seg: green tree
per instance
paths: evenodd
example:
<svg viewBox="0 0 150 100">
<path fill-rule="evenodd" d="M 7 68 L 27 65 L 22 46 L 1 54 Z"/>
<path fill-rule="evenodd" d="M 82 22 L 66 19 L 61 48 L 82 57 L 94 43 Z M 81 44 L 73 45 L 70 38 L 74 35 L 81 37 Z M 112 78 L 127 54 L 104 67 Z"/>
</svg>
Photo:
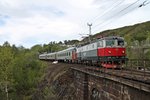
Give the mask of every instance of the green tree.
<svg viewBox="0 0 150 100">
<path fill-rule="evenodd" d="M 13 84 L 11 83 L 13 83 L 12 72 L 12 68 L 11 64 L 12 66 L 13 56 L 14 58 L 12 50 L 9 43 L 7 42 L 6 41 L 0 49 L 0 86 L 5 88 L 1 88 L 1 90 L 5 95 L 7 100 L 9 99 L 9 90 Z"/>
<path fill-rule="evenodd" d="M 31 51 L 40 52 L 42 52 L 42 45 L 33 45 L 35 46 L 31 47 Z"/>
<path fill-rule="evenodd" d="M 15 90 L 17 97 L 21 98 L 22 99 L 27 98 L 25 99 L 30 99 L 30 98 L 32 94 L 36 89 L 37 84 L 41 77 L 43 73 L 43 69 L 47 66 L 46 65 L 42 63 L 42 62 L 38 60 L 37 54 L 38 50 L 37 51 L 38 46 L 34 46 L 30 51 L 23 53 L 23 52 L 18 55 L 20 56 L 15 57 L 14 61 L 12 67 L 13 65 L 13 72 L 14 84 L 15 84 L 14 86 L 16 90 Z"/>
</svg>

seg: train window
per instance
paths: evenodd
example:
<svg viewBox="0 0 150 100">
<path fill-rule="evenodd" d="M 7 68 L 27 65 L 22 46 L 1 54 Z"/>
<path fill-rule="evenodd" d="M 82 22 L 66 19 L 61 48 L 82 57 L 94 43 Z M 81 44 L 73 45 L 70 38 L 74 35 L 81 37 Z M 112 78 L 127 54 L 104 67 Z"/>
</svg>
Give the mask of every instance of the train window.
<svg viewBox="0 0 150 100">
<path fill-rule="evenodd" d="M 103 47 L 103 41 L 99 41 L 98 43 L 98 47 Z"/>
<path fill-rule="evenodd" d="M 106 40 L 106 46 L 115 46 L 115 40 Z"/>
<path fill-rule="evenodd" d="M 118 46 L 124 46 L 124 41 L 122 40 L 118 40 Z"/>
<path fill-rule="evenodd" d="M 94 49 L 94 44 L 92 46 Z"/>
</svg>

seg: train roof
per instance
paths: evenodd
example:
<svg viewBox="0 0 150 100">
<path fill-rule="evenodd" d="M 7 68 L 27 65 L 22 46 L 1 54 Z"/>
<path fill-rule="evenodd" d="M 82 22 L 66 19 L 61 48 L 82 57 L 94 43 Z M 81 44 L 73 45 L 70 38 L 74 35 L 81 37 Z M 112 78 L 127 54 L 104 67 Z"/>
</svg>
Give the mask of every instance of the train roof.
<svg viewBox="0 0 150 100">
<path fill-rule="evenodd" d="M 107 40 L 112 39 L 125 39 L 123 37 L 115 36 L 111 36 L 107 37 L 104 37 L 98 40 L 106 40 L 109 39 Z"/>
<path fill-rule="evenodd" d="M 54 52 L 52 53 L 48 53 L 45 55 L 52 55 L 57 53 L 58 52 Z"/>
<path fill-rule="evenodd" d="M 71 47 L 66 49 L 65 49 L 61 51 L 56 52 L 59 53 L 71 50 L 75 49 L 77 47 Z"/>
<path fill-rule="evenodd" d="M 44 54 L 40 54 L 39 56 L 43 56 L 47 55 L 45 52 Z"/>
</svg>

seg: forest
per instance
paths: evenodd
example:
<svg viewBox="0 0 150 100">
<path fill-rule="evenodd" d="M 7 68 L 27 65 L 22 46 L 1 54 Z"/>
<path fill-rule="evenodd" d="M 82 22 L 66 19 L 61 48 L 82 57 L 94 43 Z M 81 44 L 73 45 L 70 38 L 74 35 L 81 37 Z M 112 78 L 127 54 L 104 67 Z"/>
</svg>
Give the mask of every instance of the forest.
<svg viewBox="0 0 150 100">
<path fill-rule="evenodd" d="M 61 45 L 54 42 L 50 42 L 49 44 L 39 45 L 32 46 L 31 49 L 27 49 L 22 46 L 17 47 L 14 45 L 11 46 L 8 42 L 6 42 L 1 46 L 0 47 L 0 99 L 3 100 L 29 100 L 31 99 L 33 94 L 36 90 L 38 84 L 44 75 L 45 69 L 47 66 L 47 64 L 46 63 L 39 60 L 38 57 L 39 54 L 45 52 L 50 52 L 61 50 L 67 47 L 65 46 L 61 46 Z"/>
</svg>

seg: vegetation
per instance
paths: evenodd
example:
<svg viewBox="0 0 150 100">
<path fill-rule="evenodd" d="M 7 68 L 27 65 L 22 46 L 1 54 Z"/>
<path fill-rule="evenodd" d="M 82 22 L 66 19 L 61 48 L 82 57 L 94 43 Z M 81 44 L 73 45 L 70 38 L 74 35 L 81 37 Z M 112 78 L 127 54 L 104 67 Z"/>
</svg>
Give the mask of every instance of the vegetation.
<svg viewBox="0 0 150 100">
<path fill-rule="evenodd" d="M 31 99 L 32 96 L 35 91 L 36 91 L 39 81 L 41 81 L 44 76 L 45 68 L 48 66 L 47 63 L 46 63 L 39 61 L 38 56 L 41 53 L 45 53 L 45 52 L 49 53 L 50 52 L 54 52 L 67 48 L 66 44 L 69 45 L 71 45 L 78 42 L 77 40 L 71 40 L 73 41 L 67 40 L 69 41 L 65 40 L 64 43 L 60 42 L 58 43 L 54 42 L 50 42 L 49 44 L 40 45 L 36 45 L 34 46 L 29 49 L 24 48 L 23 46 L 17 47 L 14 45 L 11 46 L 8 42 L 6 42 L 1 46 L 0 47 L 0 96 L 2 100 L 19 100 L 21 99 L 26 100 Z"/>
<path fill-rule="evenodd" d="M 8 42 L 6 42 L 1 46 L 0 47 L 0 96 L 1 100 L 16 100 L 25 99 L 29 99 L 31 95 L 35 90 L 38 82 L 42 76 L 44 70 L 46 66 L 46 64 L 38 60 L 38 51 L 36 51 L 40 49 L 35 49 L 39 47 L 35 47 L 35 48 L 30 50 L 22 47 L 18 47 L 18 49 L 15 45 L 11 46 Z"/>
<path fill-rule="evenodd" d="M 23 46 L 17 47 L 14 45 L 11 46 L 8 42 L 6 42 L 1 46 L 0 47 L 0 99 L 3 100 L 24 100 L 28 100 L 32 98 L 32 96 L 37 89 L 37 88 L 39 81 L 41 81 L 44 76 L 44 73 L 47 66 L 48 66 L 47 63 L 42 62 L 38 59 L 38 55 L 41 53 L 50 52 L 54 52 L 67 48 L 67 46 L 61 42 L 57 43 L 55 42 L 51 42 L 48 44 L 40 45 L 36 45 L 32 47 L 29 49 L 24 48 Z M 77 40 L 67 41 L 66 39 L 65 43 L 71 45 L 71 43 L 73 44 Z"/>
</svg>

